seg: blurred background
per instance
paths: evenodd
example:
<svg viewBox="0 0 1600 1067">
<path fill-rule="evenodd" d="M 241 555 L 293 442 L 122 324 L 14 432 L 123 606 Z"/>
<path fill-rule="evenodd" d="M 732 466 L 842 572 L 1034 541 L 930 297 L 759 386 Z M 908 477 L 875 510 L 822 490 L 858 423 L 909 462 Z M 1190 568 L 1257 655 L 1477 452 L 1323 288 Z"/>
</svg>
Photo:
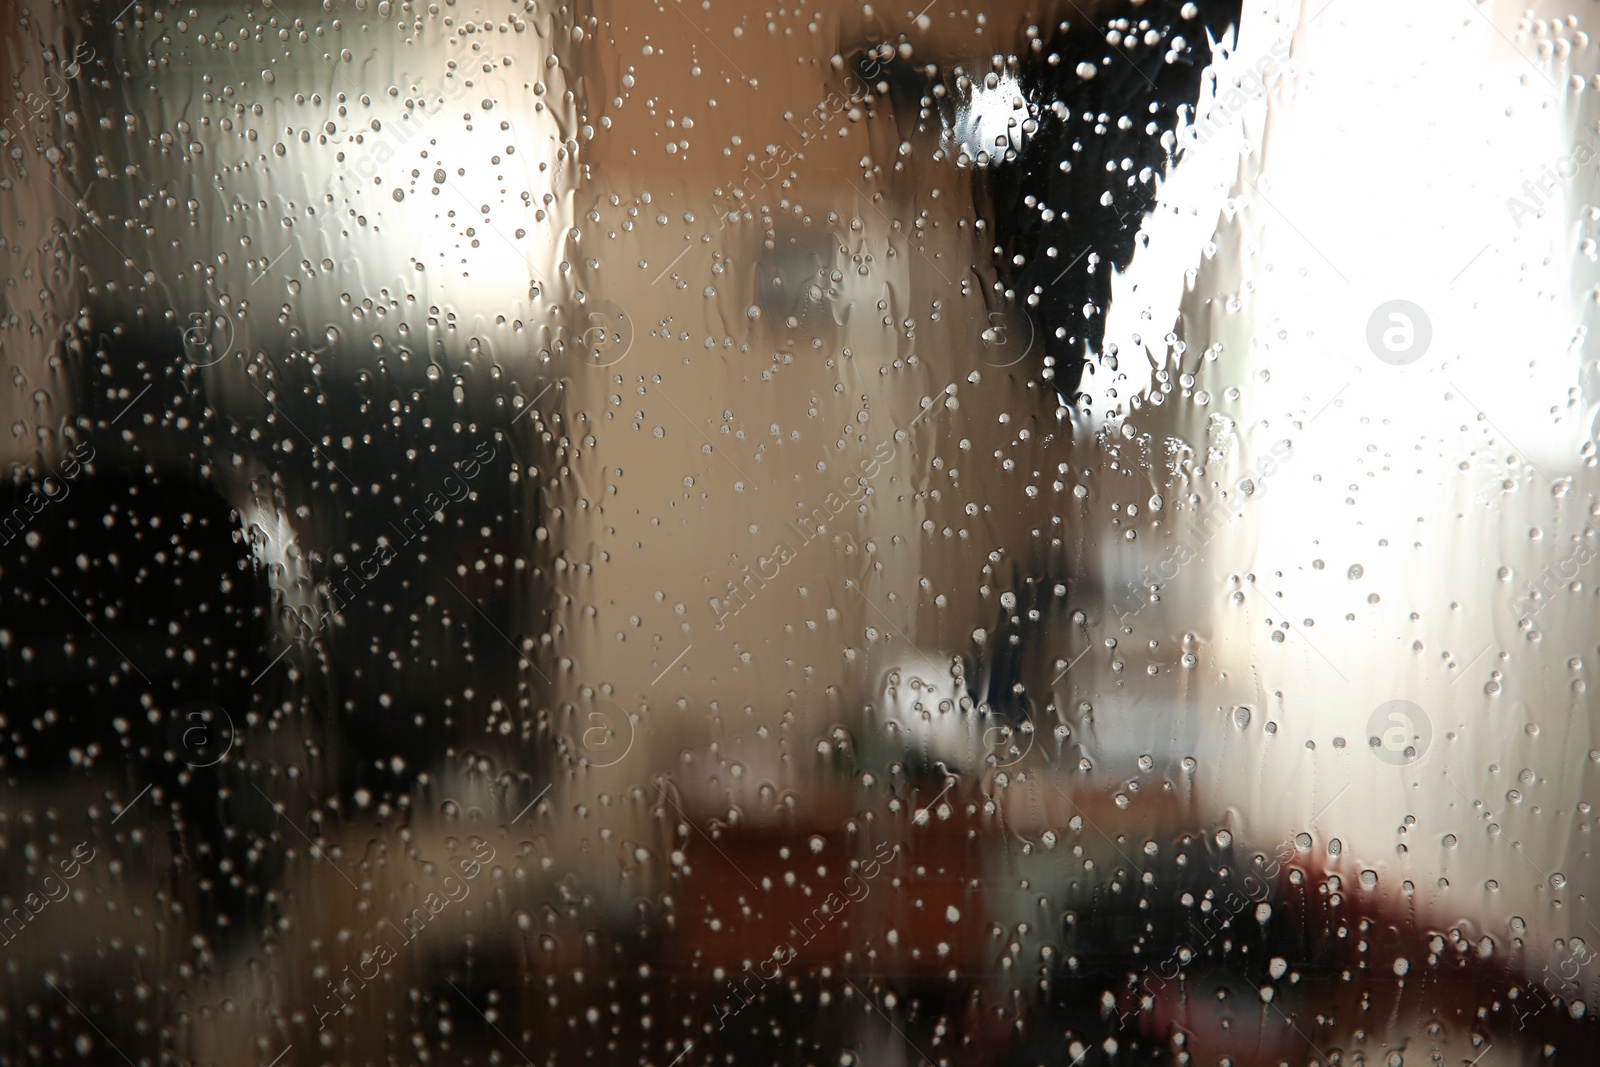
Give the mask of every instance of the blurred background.
<svg viewBox="0 0 1600 1067">
<path fill-rule="evenodd" d="M 5 475 L 0 487 L 0 1064 L 1281 1065 L 1593 1063 L 1596 722 L 1585 680 L 1600 651 L 1597 359 L 1588 338 L 1600 293 L 1600 69 L 1586 14 L 1452 0 L 878 4 L 268 2 L 22 5 L 8 0 L 0 52 L 0 337 Z"/>
</svg>

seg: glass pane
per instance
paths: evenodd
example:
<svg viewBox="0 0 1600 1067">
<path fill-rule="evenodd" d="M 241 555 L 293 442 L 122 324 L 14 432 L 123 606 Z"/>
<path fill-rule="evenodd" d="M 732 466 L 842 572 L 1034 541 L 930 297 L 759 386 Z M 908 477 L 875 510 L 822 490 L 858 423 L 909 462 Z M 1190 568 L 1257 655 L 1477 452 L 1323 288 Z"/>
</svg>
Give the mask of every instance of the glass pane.
<svg viewBox="0 0 1600 1067">
<path fill-rule="evenodd" d="M 1600 75 L 1589 13 L 1459 2 L 876 4 L 239 2 L 8 6 L 0 161 L 5 482 L 0 490 L 2 1064 L 1206 1064 L 1592 1063 L 1592 788 L 1600 762 L 1586 675 L 1600 649 L 1596 460 Z"/>
</svg>

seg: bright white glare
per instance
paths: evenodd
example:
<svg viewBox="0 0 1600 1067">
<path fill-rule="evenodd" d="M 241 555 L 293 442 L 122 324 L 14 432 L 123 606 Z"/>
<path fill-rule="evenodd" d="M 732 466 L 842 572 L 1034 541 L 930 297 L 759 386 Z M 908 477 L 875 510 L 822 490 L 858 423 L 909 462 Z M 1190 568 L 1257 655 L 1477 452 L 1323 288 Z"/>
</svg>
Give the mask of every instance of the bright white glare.
<svg viewBox="0 0 1600 1067">
<path fill-rule="evenodd" d="M 1022 89 L 1012 74 L 997 75 L 997 82 L 992 88 L 984 82 L 974 82 L 970 97 L 959 105 L 953 127 L 945 131 L 945 148 L 948 154 L 966 156 L 981 163 L 1003 156 L 1007 150 L 1019 148 L 1024 143 L 1026 132 L 1023 125 L 1030 119 Z"/>
<path fill-rule="evenodd" d="M 332 195 L 331 218 L 320 195 L 312 197 L 322 213 L 323 245 L 372 291 L 403 276 L 403 288 L 466 316 L 533 318 L 531 291 L 556 277 L 563 252 L 575 253 L 566 227 L 557 228 L 552 220 L 576 217 L 569 196 L 556 187 L 560 131 L 551 113 L 513 108 L 519 88 L 494 73 L 479 73 L 470 87 L 448 84 L 449 97 L 422 95 L 411 109 L 399 98 L 379 97 L 361 117 L 358 140 L 341 129 L 338 150 L 317 156 L 318 173 L 307 175 L 311 188 Z M 443 70 L 447 57 L 440 51 L 431 64 Z M 492 109 L 483 110 L 481 100 L 498 101 Z"/>
</svg>

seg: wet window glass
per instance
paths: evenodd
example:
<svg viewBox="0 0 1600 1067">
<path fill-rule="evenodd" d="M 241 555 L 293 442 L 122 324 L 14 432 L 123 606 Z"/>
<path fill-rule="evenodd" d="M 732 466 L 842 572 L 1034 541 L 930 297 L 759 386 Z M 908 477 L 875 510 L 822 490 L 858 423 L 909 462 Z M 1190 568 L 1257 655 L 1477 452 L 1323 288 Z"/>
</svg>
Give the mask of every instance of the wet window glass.
<svg viewBox="0 0 1600 1067">
<path fill-rule="evenodd" d="M 275 0 L 7 3 L 0 49 L 0 452 L 0 1064 L 634 1064 L 1502 1067 L 1594 1063 L 1600 943 L 1593 839 L 1600 747 L 1587 675 L 1600 664 L 1600 349 L 1600 64 L 1593 11 L 1471 1 L 1255 0 L 742 4 L 724 0 Z"/>
</svg>

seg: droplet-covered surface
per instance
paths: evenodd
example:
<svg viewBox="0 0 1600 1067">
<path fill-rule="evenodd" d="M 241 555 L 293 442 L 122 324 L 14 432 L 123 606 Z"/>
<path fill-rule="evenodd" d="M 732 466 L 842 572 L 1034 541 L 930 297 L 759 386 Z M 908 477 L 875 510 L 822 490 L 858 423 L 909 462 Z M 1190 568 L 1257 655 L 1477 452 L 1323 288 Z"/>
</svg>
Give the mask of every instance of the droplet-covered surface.
<svg viewBox="0 0 1600 1067">
<path fill-rule="evenodd" d="M 712 4 L 241 3 L 208 8 L 9 8 L 0 187 L 6 481 L 0 484 L 0 1063 L 1020 1064 L 1590 1063 L 1595 1040 L 1593 797 L 1600 752 L 1585 678 L 1599 652 L 1595 364 L 1600 72 L 1585 12 L 1467 5 L 1144 3 L 749 8 Z"/>
</svg>

